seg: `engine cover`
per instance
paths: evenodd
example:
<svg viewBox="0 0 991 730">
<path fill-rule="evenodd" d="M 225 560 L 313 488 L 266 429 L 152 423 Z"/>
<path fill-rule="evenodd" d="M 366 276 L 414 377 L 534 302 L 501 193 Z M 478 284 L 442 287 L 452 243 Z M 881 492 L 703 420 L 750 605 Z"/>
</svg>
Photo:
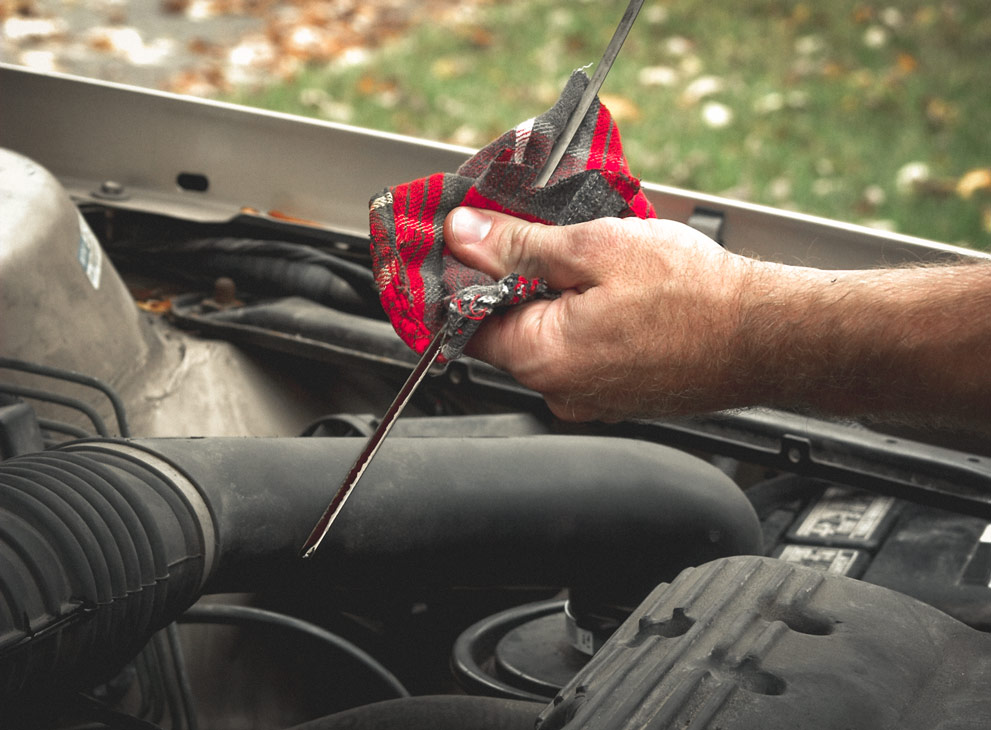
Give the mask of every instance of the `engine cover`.
<svg viewBox="0 0 991 730">
<path fill-rule="evenodd" d="M 541 715 L 540 730 L 560 729 L 680 728 L 734 730 L 814 729 L 875 730 L 991 727 L 991 696 L 986 692 L 991 676 L 991 638 L 930 606 L 888 589 L 767 558 L 744 556 L 718 560 L 684 572 L 671 583 L 659 586 Z"/>
<path fill-rule="evenodd" d="M 4 321 L 2 355 L 57 366 L 96 377 L 117 386 L 127 371 L 144 363 L 149 353 L 140 315 L 127 289 L 76 206 L 53 175 L 37 163 L 11 151 L 0 149 L 0 308 Z"/>
</svg>

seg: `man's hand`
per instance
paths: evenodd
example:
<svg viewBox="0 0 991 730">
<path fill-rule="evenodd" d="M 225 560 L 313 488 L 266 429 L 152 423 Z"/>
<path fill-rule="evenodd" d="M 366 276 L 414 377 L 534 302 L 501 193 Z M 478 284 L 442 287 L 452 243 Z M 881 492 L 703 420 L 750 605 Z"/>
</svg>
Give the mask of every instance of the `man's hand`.
<svg viewBox="0 0 991 730">
<path fill-rule="evenodd" d="M 730 254 L 696 230 L 667 220 L 603 219 L 575 226 L 553 227 L 531 224 L 512 217 L 461 208 L 449 215 L 444 234 L 451 251 L 461 262 L 498 278 L 510 272 L 543 277 L 562 297 L 513 308 L 483 324 L 466 351 L 511 373 L 519 382 L 542 393 L 553 411 L 562 418 L 578 420 L 686 412 L 727 406 L 723 385 L 729 360 L 726 350 L 739 324 L 739 299 L 750 275 L 751 261 Z"/>
<path fill-rule="evenodd" d="M 509 273 L 543 277 L 562 297 L 528 303 L 489 318 L 470 342 L 467 352 L 509 372 L 522 384 L 543 394 L 554 413 L 565 419 L 582 420 L 675 415 L 754 405 L 810 407 L 827 414 L 905 416 L 915 420 L 950 419 L 986 427 L 991 413 L 991 266 L 986 263 L 861 271 L 827 271 L 762 262 L 730 253 L 692 228 L 667 220 L 603 219 L 566 227 L 545 226 L 490 212 L 458 208 L 445 221 L 445 240 L 460 261 L 497 278 Z"/>
</svg>

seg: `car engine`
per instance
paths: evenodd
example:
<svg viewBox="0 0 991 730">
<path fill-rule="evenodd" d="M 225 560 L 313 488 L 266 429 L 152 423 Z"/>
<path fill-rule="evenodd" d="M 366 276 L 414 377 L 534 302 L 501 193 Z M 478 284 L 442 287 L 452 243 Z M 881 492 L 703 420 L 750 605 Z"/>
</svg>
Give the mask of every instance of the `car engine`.
<svg viewBox="0 0 991 730">
<path fill-rule="evenodd" d="M 81 193 L 76 179 L 9 132 L 0 143 L 0 728 L 563 728 L 987 728 L 991 722 L 985 682 L 991 675 L 991 467 L 987 445 L 958 434 L 880 429 L 761 409 L 673 421 L 573 424 L 556 421 L 539 397 L 491 366 L 467 358 L 433 369 L 313 559 L 300 560 L 299 548 L 416 359 L 383 318 L 370 272 L 367 241 L 353 230 L 246 205 L 232 215 L 192 216 L 135 193 L 142 183 L 109 178 Z M 211 191 L 215 176 L 183 167 L 168 174 L 180 199 Z M 733 216 L 702 200 L 685 218 L 719 238 Z M 12 84 L 67 84 L 8 69 L 2 77 Z M 65 145 L 41 134 L 70 165 Z"/>
</svg>

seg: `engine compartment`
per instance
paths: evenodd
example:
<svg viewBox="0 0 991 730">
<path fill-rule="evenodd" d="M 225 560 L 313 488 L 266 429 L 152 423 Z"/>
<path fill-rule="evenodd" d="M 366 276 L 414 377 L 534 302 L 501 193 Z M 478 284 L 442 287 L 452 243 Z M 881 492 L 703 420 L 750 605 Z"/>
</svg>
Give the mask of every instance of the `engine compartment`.
<svg viewBox="0 0 991 730">
<path fill-rule="evenodd" d="M 0 352 L 0 491 L 3 606 L 0 628 L 1 723 L 16 727 L 308 728 L 363 727 L 775 727 L 984 727 L 991 716 L 979 679 L 988 673 L 991 475 L 983 448 L 949 448 L 801 415 L 758 410 L 679 421 L 573 425 L 555 421 L 537 396 L 486 364 L 467 359 L 438 369 L 414 400 L 312 565 L 297 559 L 299 545 L 415 360 L 377 310 L 364 240 L 311 222 L 245 210 L 225 220 L 201 221 L 126 204 L 127 189 L 110 186 L 75 201 L 45 167 L 18 153 L 0 150 L 2 348 Z M 937 696 L 954 675 L 972 678 L 921 715 L 918 698 Z"/>
</svg>

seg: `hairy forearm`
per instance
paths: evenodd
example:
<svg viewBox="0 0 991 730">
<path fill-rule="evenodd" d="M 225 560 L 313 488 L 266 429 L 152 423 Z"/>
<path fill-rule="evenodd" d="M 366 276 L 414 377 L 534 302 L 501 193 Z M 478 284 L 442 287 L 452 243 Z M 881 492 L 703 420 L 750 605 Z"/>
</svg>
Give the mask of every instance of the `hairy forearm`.
<svg viewBox="0 0 991 730">
<path fill-rule="evenodd" d="M 991 263 L 978 262 L 949 265 L 862 271 L 828 271 L 755 264 L 743 295 L 735 341 L 735 358 L 742 368 L 737 383 L 740 399 L 788 407 L 803 406 L 838 415 L 895 417 L 918 421 L 956 421 L 987 425 L 991 419 Z"/>
<path fill-rule="evenodd" d="M 544 277 L 563 296 L 513 308 L 483 324 L 467 351 L 509 371 L 523 384 L 542 393 L 555 414 L 577 420 L 667 416 L 760 405 L 813 409 L 823 414 L 909 419 L 917 422 L 954 421 L 991 429 L 991 262 L 862 271 L 828 271 L 763 262 L 728 253 L 698 231 L 668 220 L 604 219 L 555 229 L 485 212 L 463 217 L 458 227 L 448 218 L 447 242 L 464 263 L 497 277 L 512 272 Z"/>
</svg>

